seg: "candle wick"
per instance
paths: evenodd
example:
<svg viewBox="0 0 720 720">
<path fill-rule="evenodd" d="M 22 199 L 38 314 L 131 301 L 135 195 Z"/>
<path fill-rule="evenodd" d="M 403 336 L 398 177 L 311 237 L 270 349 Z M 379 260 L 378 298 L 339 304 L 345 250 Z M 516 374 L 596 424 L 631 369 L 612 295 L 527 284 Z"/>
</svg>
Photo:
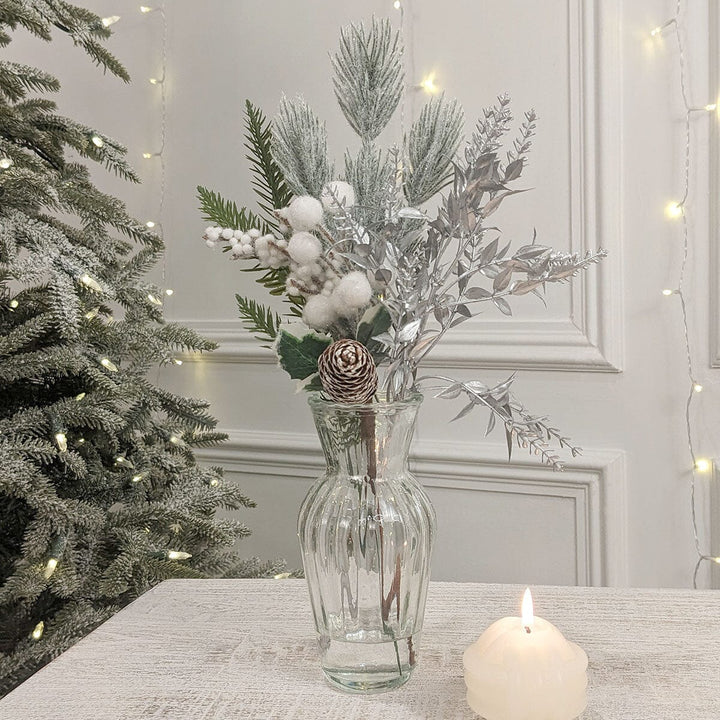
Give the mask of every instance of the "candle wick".
<svg viewBox="0 0 720 720">
<path fill-rule="evenodd" d="M 526 633 L 530 634 L 531 633 L 531 629 L 529 625 L 526 625 L 525 628 Z"/>
</svg>

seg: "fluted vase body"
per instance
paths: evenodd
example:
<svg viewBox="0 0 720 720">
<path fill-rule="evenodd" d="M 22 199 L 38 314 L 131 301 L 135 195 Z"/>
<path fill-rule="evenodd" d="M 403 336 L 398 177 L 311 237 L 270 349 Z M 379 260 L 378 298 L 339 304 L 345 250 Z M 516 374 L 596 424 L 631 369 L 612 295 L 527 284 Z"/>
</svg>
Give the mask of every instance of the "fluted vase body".
<svg viewBox="0 0 720 720">
<path fill-rule="evenodd" d="M 405 401 L 352 405 L 328 402 L 313 394 L 310 403 L 326 461 L 326 471 L 309 490 L 299 513 L 298 532 L 319 642 L 323 672 L 333 685 L 350 692 L 380 692 L 406 683 L 417 661 L 435 530 L 435 513 L 425 491 L 408 470 L 408 456 L 421 396 L 416 394 Z"/>
</svg>

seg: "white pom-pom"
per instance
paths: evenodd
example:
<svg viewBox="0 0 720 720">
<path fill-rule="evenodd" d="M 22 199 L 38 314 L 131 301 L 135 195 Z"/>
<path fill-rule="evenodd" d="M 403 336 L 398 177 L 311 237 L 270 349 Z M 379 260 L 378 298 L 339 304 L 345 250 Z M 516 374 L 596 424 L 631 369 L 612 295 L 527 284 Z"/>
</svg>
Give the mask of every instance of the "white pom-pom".
<svg viewBox="0 0 720 720">
<path fill-rule="evenodd" d="M 223 239 L 228 240 L 230 240 L 234 235 L 234 231 L 230 228 L 226 228 L 224 229 L 223 229 L 221 234 Z"/>
<path fill-rule="evenodd" d="M 301 231 L 303 232 L 296 232 L 290 239 L 288 246 L 288 251 L 292 260 L 301 265 L 308 265 L 317 259 L 320 255 L 322 251 L 322 246 L 320 240 L 309 232 Z"/>
<path fill-rule="evenodd" d="M 310 327 L 317 330 L 325 330 L 336 320 L 336 314 L 329 298 L 321 295 L 314 295 L 307 300 L 303 312 L 303 321 Z"/>
<path fill-rule="evenodd" d="M 308 231 L 314 229 L 322 222 L 323 216 L 323 206 L 321 202 L 309 195 L 296 197 L 286 209 L 286 216 L 288 221 L 295 231 Z"/>
<path fill-rule="evenodd" d="M 206 245 L 210 248 L 215 248 L 217 242 L 209 237 L 208 237 L 205 242 Z"/>
<path fill-rule="evenodd" d="M 230 251 L 233 258 L 238 258 L 244 255 L 243 247 L 240 243 L 236 243 L 238 244 L 233 245 Z"/>
<path fill-rule="evenodd" d="M 364 273 L 358 271 L 354 271 L 341 278 L 334 290 L 332 294 L 332 300 L 337 313 L 342 316 L 347 316 L 369 304 L 372 294 L 372 289 L 368 280 Z"/>
<path fill-rule="evenodd" d="M 321 199 L 324 209 L 329 212 L 334 214 L 340 211 L 343 207 L 347 209 L 355 205 L 355 193 L 354 189 L 349 183 L 342 181 L 331 181 L 322 189 Z"/>
<path fill-rule="evenodd" d="M 213 241 L 217 241 L 220 237 L 221 231 L 222 233 L 222 228 L 216 226 L 214 227 L 210 227 L 206 229 L 206 236 Z"/>
<path fill-rule="evenodd" d="M 254 228 L 249 230 L 247 234 L 248 234 L 250 238 L 255 239 L 261 236 L 262 233 L 258 229 Z"/>
<path fill-rule="evenodd" d="M 287 224 L 283 223 L 279 223 L 278 226 L 278 231 L 282 234 L 284 235 L 290 232 L 290 228 Z"/>
<path fill-rule="evenodd" d="M 233 237 L 229 239 L 229 243 L 231 247 L 233 247 L 237 245 L 239 241 L 238 240 L 238 239 L 233 236 Z"/>
<path fill-rule="evenodd" d="M 239 230 L 235 230 L 233 233 L 234 238 L 238 240 L 240 240 L 241 239 L 243 235 L 243 231 Z"/>
</svg>

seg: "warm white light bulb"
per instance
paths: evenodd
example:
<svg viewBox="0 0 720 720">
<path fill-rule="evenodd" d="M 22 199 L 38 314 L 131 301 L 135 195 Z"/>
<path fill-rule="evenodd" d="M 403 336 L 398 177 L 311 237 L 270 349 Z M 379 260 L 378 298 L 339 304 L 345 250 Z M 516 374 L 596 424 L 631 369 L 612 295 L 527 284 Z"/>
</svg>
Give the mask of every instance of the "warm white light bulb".
<svg viewBox="0 0 720 720">
<path fill-rule="evenodd" d="M 657 26 L 659 27 L 654 28 L 650 33 L 651 37 L 655 37 L 661 33 L 662 31 L 662 27 Z"/>
<path fill-rule="evenodd" d="M 704 473 L 709 472 L 712 465 L 709 459 L 703 458 L 699 458 L 695 464 L 695 468 L 697 472 Z"/>
<path fill-rule="evenodd" d="M 694 383 L 693 386 L 693 391 L 697 393 L 702 392 L 703 388 L 703 385 L 699 383 Z"/>
<path fill-rule="evenodd" d="M 77 444 L 84 444 L 85 442 L 85 438 L 79 438 L 77 442 L 79 443 Z"/>
<path fill-rule="evenodd" d="M 174 444 L 179 444 L 181 441 L 181 437 L 178 435 L 174 434 L 170 436 L 170 442 Z"/>
<path fill-rule="evenodd" d="M 169 560 L 185 560 L 190 558 L 193 556 L 189 553 L 181 551 L 169 550 L 167 552 L 167 556 Z"/>
<path fill-rule="evenodd" d="M 422 89 L 429 94 L 436 94 L 440 89 L 436 83 L 435 78 L 436 76 L 434 72 L 426 76 L 421 83 Z"/>
<path fill-rule="evenodd" d="M 684 211 L 683 207 L 680 203 L 672 201 L 666 206 L 665 211 L 666 216 L 672 219 L 676 219 L 682 216 Z"/>
<path fill-rule="evenodd" d="M 162 82 L 157 78 L 151 77 L 153 78 L 149 78 L 149 82 L 154 85 L 160 84 Z"/>
<path fill-rule="evenodd" d="M 720 557 L 715 557 L 711 559 L 717 564 L 720 564 Z"/>
<path fill-rule="evenodd" d="M 47 563 L 45 568 L 44 575 L 45 578 L 48 579 L 52 576 L 57 566 L 58 562 L 58 558 L 50 558 Z"/>
<path fill-rule="evenodd" d="M 138 474 L 134 475 L 131 480 L 131 482 L 136 483 L 140 482 L 143 478 L 144 476 L 143 472 Z"/>
<path fill-rule="evenodd" d="M 212 478 L 209 483 L 212 487 L 218 486 L 219 482 L 217 478 Z"/>
<path fill-rule="evenodd" d="M 167 296 L 171 296 L 174 294 L 174 290 L 172 288 L 168 288 L 164 291 Z"/>
<path fill-rule="evenodd" d="M 84 285 L 96 292 L 102 292 L 102 287 L 90 276 L 86 273 L 83 273 L 79 279 Z"/>
<path fill-rule="evenodd" d="M 79 402 L 86 396 L 86 392 L 82 392 L 75 396 L 75 400 Z"/>
<path fill-rule="evenodd" d="M 133 464 L 128 460 L 124 456 L 120 455 L 115 458 L 115 464 L 118 465 L 126 466 L 130 466 Z"/>
<path fill-rule="evenodd" d="M 100 148 L 104 146 L 104 142 L 102 138 L 101 137 L 97 135 L 93 135 L 91 139 L 93 144 L 97 147 Z"/>
<path fill-rule="evenodd" d="M 13 163 L 12 159 L 8 157 L 4 157 L 0 158 L 0 169 L 7 169 L 11 167 Z"/>
<path fill-rule="evenodd" d="M 288 572 L 285 572 L 274 575 L 274 579 L 279 580 L 289 579 L 291 575 L 292 574 Z"/>
<path fill-rule="evenodd" d="M 674 294 L 674 290 L 665 288 L 667 289 L 665 289 L 662 290 L 662 294 L 665 296 L 670 296 Z"/>
<path fill-rule="evenodd" d="M 393 2 L 393 7 L 397 10 L 399 10 L 401 6 L 401 4 L 400 0 L 395 0 L 394 4 Z"/>
<path fill-rule="evenodd" d="M 181 359 L 177 358 L 173 358 L 172 361 L 175 365 L 179 366 L 183 365 L 183 361 Z"/>
<path fill-rule="evenodd" d="M 146 227 L 147 227 L 151 229 L 155 227 L 156 223 L 154 221 L 150 220 L 145 223 Z"/>
<path fill-rule="evenodd" d="M 152 11 L 152 8 L 147 6 L 140 6 L 140 12 L 146 14 L 144 13 L 148 13 Z"/>
<path fill-rule="evenodd" d="M 59 449 L 62 453 L 67 451 L 67 438 L 64 432 L 59 432 L 55 434 L 55 439 Z"/>
<path fill-rule="evenodd" d="M 717 104 L 715 103 L 710 103 L 712 104 L 708 104 L 703 108 L 707 111 L 713 111 L 717 108 Z"/>
<path fill-rule="evenodd" d="M 19 306 L 19 301 L 16 299 L 14 299 L 9 302 L 10 308 L 15 309 Z"/>
<path fill-rule="evenodd" d="M 105 357 L 100 360 L 100 364 L 104 367 L 112 372 L 117 372 L 118 368 L 112 361 Z"/>
<path fill-rule="evenodd" d="M 161 306 L 163 301 L 158 298 L 158 297 L 151 293 L 148 293 L 147 297 L 150 302 L 155 305 Z"/>
<path fill-rule="evenodd" d="M 101 21 L 104 27 L 108 27 L 118 22 L 121 18 L 117 14 L 112 16 L 104 17 Z"/>
<path fill-rule="evenodd" d="M 42 637 L 44 630 L 44 621 L 40 621 L 35 627 L 31 635 L 32 639 L 37 641 Z"/>
<path fill-rule="evenodd" d="M 146 152 L 142 154 L 142 157 L 145 159 L 151 159 L 153 156 L 153 154 L 148 152 Z"/>
</svg>

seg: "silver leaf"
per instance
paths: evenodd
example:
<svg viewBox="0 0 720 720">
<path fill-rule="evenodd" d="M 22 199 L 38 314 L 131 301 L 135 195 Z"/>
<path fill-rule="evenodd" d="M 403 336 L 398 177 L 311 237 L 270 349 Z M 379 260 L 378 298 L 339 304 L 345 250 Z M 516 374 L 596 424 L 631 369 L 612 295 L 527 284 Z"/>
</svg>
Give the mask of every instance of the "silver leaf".
<svg viewBox="0 0 720 720">
<path fill-rule="evenodd" d="M 416 319 L 403 327 L 397 334 L 397 340 L 402 343 L 412 342 L 417 337 L 421 323 L 421 319 Z"/>
</svg>

